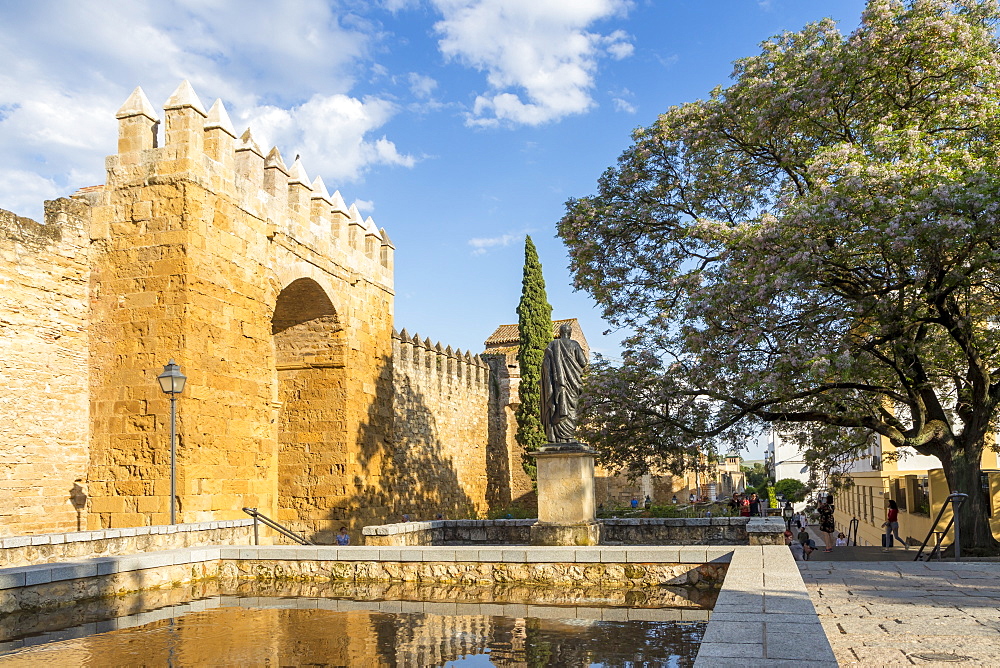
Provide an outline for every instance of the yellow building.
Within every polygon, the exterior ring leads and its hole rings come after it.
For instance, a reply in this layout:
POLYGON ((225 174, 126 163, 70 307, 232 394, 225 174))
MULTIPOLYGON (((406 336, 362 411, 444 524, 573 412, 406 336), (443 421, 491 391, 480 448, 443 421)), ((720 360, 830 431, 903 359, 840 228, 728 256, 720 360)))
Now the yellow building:
MULTIPOLYGON (((837 530, 847 533, 852 519, 858 519, 857 540, 858 545, 882 545, 885 529, 881 526, 886 520, 889 499, 896 501, 898 508, 899 535, 910 545, 920 545, 934 527, 932 525, 951 491, 938 459, 896 449, 887 439, 880 438, 881 443, 874 445, 864 456, 853 462, 850 475, 853 484, 837 493, 835 500, 837 530)), ((978 490, 957 490, 969 494, 986 494, 990 497, 991 521, 994 535, 1000 538, 1000 464, 997 453, 988 450, 982 456, 983 484, 978 490)), ((949 506, 942 515, 942 528, 950 520, 952 512, 949 506)))

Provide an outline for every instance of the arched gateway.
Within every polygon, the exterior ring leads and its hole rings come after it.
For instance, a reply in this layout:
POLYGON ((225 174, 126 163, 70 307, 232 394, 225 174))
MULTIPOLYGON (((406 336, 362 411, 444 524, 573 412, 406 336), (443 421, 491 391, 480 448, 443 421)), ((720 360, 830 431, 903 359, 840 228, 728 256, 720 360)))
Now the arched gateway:
POLYGON ((138 88, 119 111, 119 153, 109 158, 107 185, 85 193, 93 212, 94 284, 92 361, 97 370, 90 480, 92 528, 163 522, 168 503, 161 423, 167 413, 165 399, 149 386, 149 370, 172 356, 191 380, 179 403, 178 504, 181 522, 242 517, 242 506, 254 506, 313 535, 324 532, 347 516, 361 431, 371 443, 388 441, 392 425, 367 425, 371 411, 381 402, 390 411, 392 390, 380 386, 392 343, 392 246, 386 235, 344 202, 339 193, 329 194, 321 179, 310 181, 300 160, 286 167, 277 148, 264 155, 248 130, 238 140, 220 101, 208 113, 185 82, 165 104, 165 144, 157 147, 157 117, 138 88))

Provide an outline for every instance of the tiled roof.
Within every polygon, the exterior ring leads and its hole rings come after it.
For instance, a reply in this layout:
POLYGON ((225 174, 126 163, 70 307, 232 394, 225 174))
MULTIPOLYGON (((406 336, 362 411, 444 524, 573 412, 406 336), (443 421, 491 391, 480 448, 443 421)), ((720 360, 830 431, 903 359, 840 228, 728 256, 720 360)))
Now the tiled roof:
MULTIPOLYGON (((517 324, 506 324, 498 327, 484 343, 485 347, 495 346, 505 344, 518 344, 519 340, 519 330, 517 324)), ((553 331, 553 338, 557 337, 562 324, 567 323, 574 323, 577 319, 565 319, 552 321, 553 331)))

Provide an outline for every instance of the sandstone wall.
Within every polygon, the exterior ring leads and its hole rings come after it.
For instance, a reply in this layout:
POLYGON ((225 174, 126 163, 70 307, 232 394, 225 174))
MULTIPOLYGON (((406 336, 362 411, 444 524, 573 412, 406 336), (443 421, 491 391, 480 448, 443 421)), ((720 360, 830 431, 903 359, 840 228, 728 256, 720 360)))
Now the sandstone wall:
POLYGON ((220 101, 207 113, 186 81, 165 104, 165 141, 160 145, 157 116, 139 88, 119 111, 119 151, 108 159, 106 187, 90 194, 95 238, 92 365, 94 369, 90 528, 165 524, 169 506, 169 401, 154 381, 162 366, 173 357, 189 380, 178 402, 178 519, 185 522, 241 518, 241 506, 252 506, 320 540, 353 511, 370 506, 362 483, 382 470, 382 454, 388 446, 392 378, 386 369, 391 352, 392 294, 392 247, 387 236, 318 180, 310 181, 300 160, 287 167, 275 147, 265 157, 248 130, 238 141, 220 101))
POLYGON ((63 199, 47 203, 45 225, 0 209, 0 373, 5 387, 0 395, 0 421, 4 425, 0 442, 0 536, 73 529, 86 522, 85 483, 88 461, 88 348, 87 309, 89 271, 85 205, 63 199))
POLYGON ((107 181, 51 204, 46 226, 8 214, 0 215, 0 346, 2 370, 11 388, 0 400, 7 427, 0 452, 0 535, 165 525, 170 519, 170 401, 155 381, 165 364, 174 359, 189 380, 177 403, 177 522, 238 520, 243 506, 254 507, 318 542, 328 542, 342 523, 353 530, 405 514, 430 517, 439 512, 484 514, 488 506, 488 369, 481 359, 419 341, 393 342, 393 245, 386 233, 318 179, 310 180, 300 159, 287 167, 276 147, 264 154, 247 129, 239 138, 219 100, 208 112, 185 81, 163 105, 164 124, 139 88, 118 111, 118 151, 106 159, 107 181))
MULTIPOLYGON (((412 519, 431 519, 439 512, 447 515, 481 515, 488 510, 487 487, 488 406, 490 376, 488 367, 480 358, 410 335, 404 330, 393 335, 393 416, 395 452, 384 474, 393 481, 388 491, 394 496, 396 512, 409 514, 412 519)), ((394 520, 393 516, 387 514, 380 523, 394 520)))

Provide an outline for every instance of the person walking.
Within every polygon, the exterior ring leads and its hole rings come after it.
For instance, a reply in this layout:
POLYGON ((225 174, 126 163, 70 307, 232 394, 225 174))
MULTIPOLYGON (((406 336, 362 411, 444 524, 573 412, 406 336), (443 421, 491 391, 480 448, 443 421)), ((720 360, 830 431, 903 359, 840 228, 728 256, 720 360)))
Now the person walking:
POLYGON ((887 551, 893 537, 904 545, 904 549, 908 550, 910 546, 899 536, 898 527, 899 529, 898 516, 898 507, 895 501, 890 499, 888 502, 889 507, 887 511, 887 519, 883 526, 885 529, 885 536, 883 552, 887 551))
POLYGON ((741 497, 740 502, 740 517, 750 517, 750 500, 746 497, 741 497))
POLYGON ((817 511, 820 520, 819 525, 820 532, 822 533, 825 546, 824 552, 832 552, 834 545, 835 520, 834 515, 835 509, 833 503, 833 495, 827 495, 824 500, 820 502, 817 511))
POLYGON ((749 515, 752 517, 758 517, 760 514, 760 509, 761 503, 759 498, 756 493, 751 493, 749 500, 749 515))

